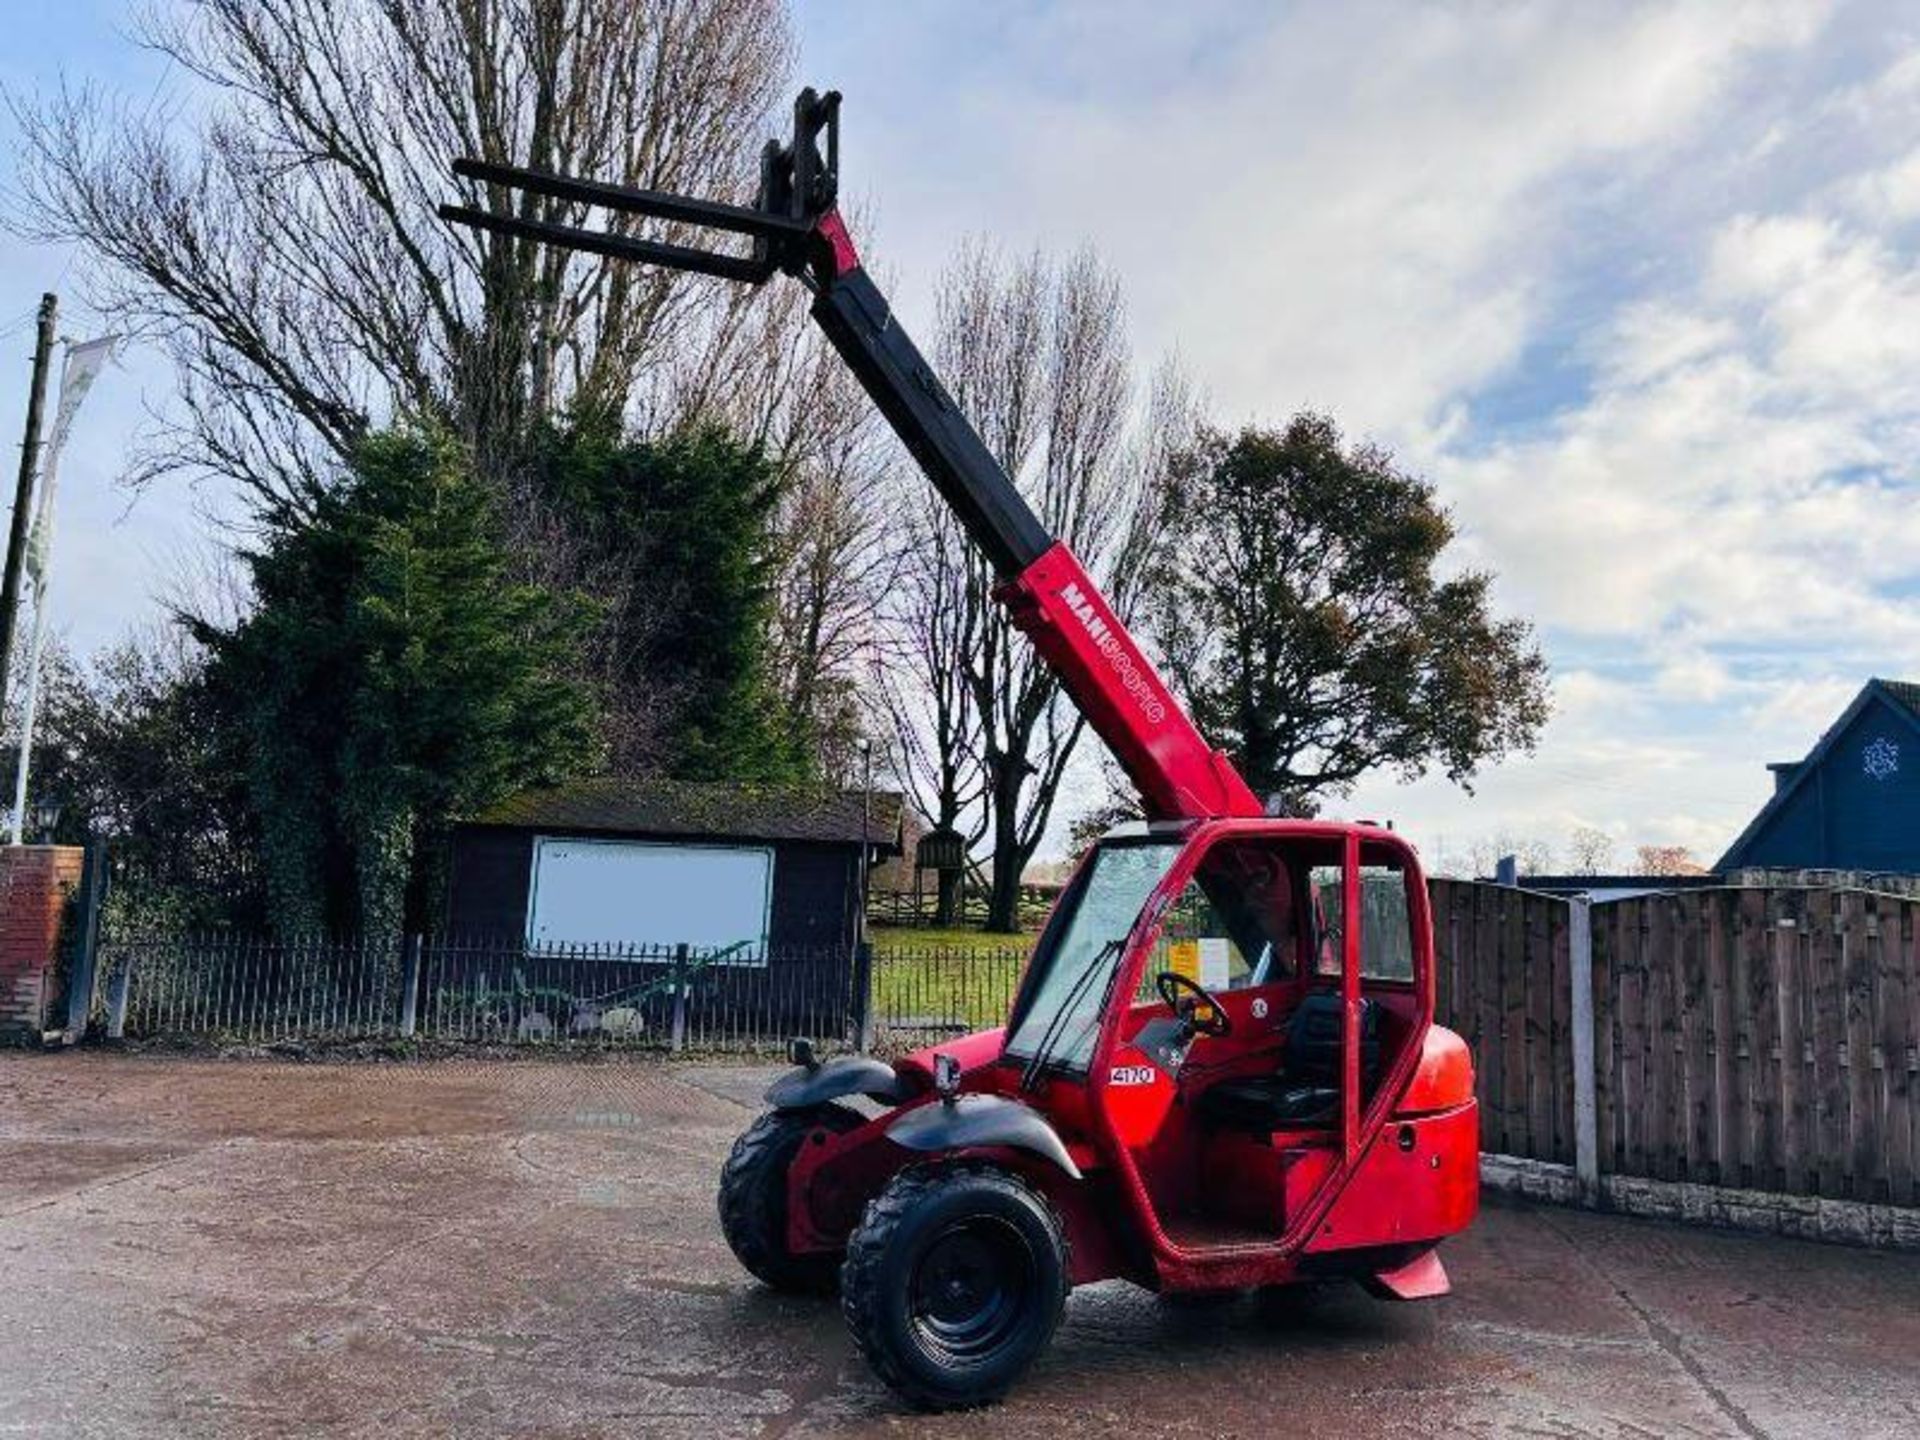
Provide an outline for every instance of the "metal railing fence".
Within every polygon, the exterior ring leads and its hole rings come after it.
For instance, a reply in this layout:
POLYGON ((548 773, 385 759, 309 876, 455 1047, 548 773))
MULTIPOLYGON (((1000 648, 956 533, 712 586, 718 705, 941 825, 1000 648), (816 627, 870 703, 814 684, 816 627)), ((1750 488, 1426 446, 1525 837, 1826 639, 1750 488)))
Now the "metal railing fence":
POLYGON ((199 1040, 247 1045, 376 1041, 615 1046, 680 1050, 754 1050, 778 1047, 794 1034, 807 1034, 829 1047, 866 1045, 895 1051, 1001 1023, 1025 961, 1024 946, 882 946, 868 958, 843 947, 772 947, 761 959, 736 952, 616 945, 532 949, 518 936, 277 937, 226 932, 101 938, 92 1023, 110 1038, 199 1040))

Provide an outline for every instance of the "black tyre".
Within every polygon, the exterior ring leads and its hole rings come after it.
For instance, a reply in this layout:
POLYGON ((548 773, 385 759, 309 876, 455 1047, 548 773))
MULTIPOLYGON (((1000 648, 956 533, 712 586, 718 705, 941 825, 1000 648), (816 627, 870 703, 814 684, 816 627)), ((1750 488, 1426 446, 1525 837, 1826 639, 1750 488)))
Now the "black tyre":
POLYGON ((1061 1319, 1068 1290, 1066 1248, 1058 1220, 1044 1198, 1017 1176, 988 1166, 903 1171, 869 1204, 849 1243, 841 1278, 842 1309, 854 1339, 879 1377, 904 1400, 922 1409, 946 1411, 1000 1400, 1047 1346, 1061 1319))
POLYGON ((722 1170, 718 1200, 721 1227, 731 1250, 747 1270, 777 1291, 831 1294, 842 1258, 838 1253, 792 1255, 787 1248, 787 1179, 790 1163, 811 1134, 822 1130, 840 1135, 863 1124, 861 1117, 839 1106, 828 1104, 795 1111, 773 1111, 761 1116, 737 1140, 722 1170))

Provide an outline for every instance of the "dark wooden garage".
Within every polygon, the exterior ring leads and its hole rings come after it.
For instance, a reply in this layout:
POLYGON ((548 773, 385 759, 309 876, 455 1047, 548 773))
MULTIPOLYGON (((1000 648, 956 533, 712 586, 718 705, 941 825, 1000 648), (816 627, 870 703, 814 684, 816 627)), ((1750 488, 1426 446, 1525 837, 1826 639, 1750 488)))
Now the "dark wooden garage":
MULTIPOLYGON (((557 844, 630 846, 608 859, 633 859, 633 871, 671 879, 706 861, 708 868, 742 854, 764 857, 768 880, 765 933, 750 937, 772 951, 851 947, 858 938, 862 867, 900 853, 902 800, 895 794, 727 785, 597 780, 523 793, 456 829, 452 845, 447 921, 451 933, 523 936, 537 946, 542 860, 554 856, 557 844)), ((681 898, 642 891, 607 896, 608 933, 593 933, 574 921, 562 944, 701 945, 696 916, 681 934, 667 913, 681 898)))
POLYGON ((829 1036, 856 1032, 865 1015, 865 971, 859 955, 862 870, 900 852, 903 810, 899 795, 751 786, 598 780, 524 793, 456 828, 451 847, 445 946, 451 983, 482 989, 500 986, 510 972, 516 994, 539 995, 548 1015, 572 1014, 575 1029, 632 1010, 646 1027, 685 1026, 712 1035, 779 1030, 829 1036))

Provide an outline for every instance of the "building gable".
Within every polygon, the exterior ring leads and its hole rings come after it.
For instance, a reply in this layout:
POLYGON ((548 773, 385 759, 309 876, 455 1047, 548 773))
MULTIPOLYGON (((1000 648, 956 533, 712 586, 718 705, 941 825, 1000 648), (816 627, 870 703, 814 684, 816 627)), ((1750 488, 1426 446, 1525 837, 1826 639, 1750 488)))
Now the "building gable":
POLYGON ((1803 761, 1783 773, 1781 787, 1719 862, 1719 870, 1746 867, 1829 868, 1906 873, 1920 872, 1920 705, 1920 687, 1878 680, 1870 681, 1803 761))

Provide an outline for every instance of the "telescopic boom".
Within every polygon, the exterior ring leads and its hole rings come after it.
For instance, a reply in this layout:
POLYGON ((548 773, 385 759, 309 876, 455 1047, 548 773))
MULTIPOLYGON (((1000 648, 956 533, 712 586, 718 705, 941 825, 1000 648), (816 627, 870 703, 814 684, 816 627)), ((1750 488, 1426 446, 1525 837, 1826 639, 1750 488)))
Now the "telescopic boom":
POLYGON ((455 161, 454 174, 484 186, 493 207, 442 206, 444 219, 501 235, 760 285, 778 272, 798 278, 814 295, 811 313, 1001 578, 995 592, 1140 791, 1148 815, 1156 820, 1261 814, 1261 806, 1226 755, 1210 748, 1074 555, 1043 526, 919 352, 864 269, 837 208, 839 93, 806 89, 796 99, 791 143, 767 142, 756 205, 735 206, 466 159, 455 161), (506 203, 515 190, 747 237, 746 253, 703 249, 521 218, 506 203))

